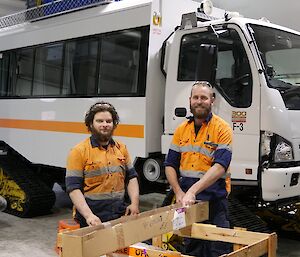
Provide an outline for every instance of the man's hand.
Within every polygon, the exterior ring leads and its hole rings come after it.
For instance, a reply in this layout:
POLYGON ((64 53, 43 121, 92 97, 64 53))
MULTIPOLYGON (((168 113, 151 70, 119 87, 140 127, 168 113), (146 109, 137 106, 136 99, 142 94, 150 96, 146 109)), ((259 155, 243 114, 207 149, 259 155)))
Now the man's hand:
POLYGON ((182 202, 183 206, 189 206, 195 203, 196 199, 195 194, 189 191, 188 190, 182 199, 182 202))
POLYGON ((175 193, 176 199, 176 203, 182 203, 182 199, 184 198, 185 194, 181 189, 179 190, 177 190, 179 191, 175 193))
POLYGON ((86 218, 86 222, 88 226, 93 226, 100 225, 102 223, 100 219, 96 215, 92 214, 91 214, 86 218))
POLYGON ((135 215, 139 214, 139 208, 137 204, 130 204, 126 209, 125 215, 127 216, 128 215, 135 215))

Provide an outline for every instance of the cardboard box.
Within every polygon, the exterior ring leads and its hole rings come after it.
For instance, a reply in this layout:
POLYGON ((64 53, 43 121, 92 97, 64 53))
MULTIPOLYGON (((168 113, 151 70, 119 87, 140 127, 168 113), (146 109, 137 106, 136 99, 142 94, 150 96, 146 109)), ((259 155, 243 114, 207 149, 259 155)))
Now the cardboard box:
POLYGON ((172 205, 144 212, 136 216, 128 216, 93 227, 89 227, 62 233, 62 257, 98 257, 105 254, 113 252, 119 249, 127 247, 135 243, 147 240, 153 237, 189 226, 196 222, 204 221, 208 219, 208 202, 201 202, 184 209, 180 204, 172 205))

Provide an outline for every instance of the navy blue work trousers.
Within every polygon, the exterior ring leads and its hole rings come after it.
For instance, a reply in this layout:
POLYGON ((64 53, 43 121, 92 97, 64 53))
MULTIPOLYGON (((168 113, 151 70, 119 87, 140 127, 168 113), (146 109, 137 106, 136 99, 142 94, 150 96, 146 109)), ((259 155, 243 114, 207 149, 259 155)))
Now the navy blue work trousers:
MULTIPOLYGON (((223 254, 231 253, 231 244, 223 242, 217 241, 209 241, 197 239, 188 238, 184 238, 185 250, 185 254, 198 257, 217 257, 223 254)), ((209 220, 203 223, 213 224, 219 227, 229 228, 228 213, 228 202, 227 198, 222 198, 224 199, 220 199, 209 201, 209 220)))
MULTIPOLYGON (((94 200, 86 199, 88 205, 94 214, 100 218, 101 222, 105 222, 119 218, 125 214, 126 208, 128 204, 126 203, 122 200, 94 200)), ((88 226, 84 217, 78 212, 76 212, 75 218, 78 222, 80 225, 80 227, 84 227, 88 226)))

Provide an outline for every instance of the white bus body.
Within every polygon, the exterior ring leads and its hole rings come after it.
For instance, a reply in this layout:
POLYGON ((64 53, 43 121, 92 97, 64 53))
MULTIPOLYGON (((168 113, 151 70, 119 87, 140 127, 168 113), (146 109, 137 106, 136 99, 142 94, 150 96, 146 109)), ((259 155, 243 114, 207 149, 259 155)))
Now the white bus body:
MULTIPOLYGON (((118 111, 121 118, 121 123, 115 137, 124 142, 128 147, 133 161, 138 157, 148 157, 151 152, 160 152, 160 138, 162 130, 163 104, 165 82, 160 70, 160 64, 159 51, 164 40, 180 22, 182 13, 192 11, 197 7, 197 3, 186 0, 174 1, 138 0, 140 1, 121 1, 35 22, 29 22, 0 30, 0 50, 2 54, 8 51, 39 46, 63 43, 68 40, 120 31, 135 28, 144 27, 149 39, 144 43, 148 57, 145 61, 147 74, 142 74, 146 80, 146 91, 143 95, 119 97, 118 91, 110 97, 101 96, 101 93, 90 97, 62 96, 35 97, 30 95, 9 96, 3 98, 0 102, 0 129, 1 139, 7 143, 29 160, 34 163, 60 167, 65 167, 66 158, 70 148, 88 135, 87 130, 82 126, 85 113, 90 105, 100 100, 112 103, 118 111), (161 18, 161 23, 156 25, 154 19, 161 18)), ((118 75, 119 70, 113 70, 118 75)), ((4 86, 0 89, 4 91, 4 86)))

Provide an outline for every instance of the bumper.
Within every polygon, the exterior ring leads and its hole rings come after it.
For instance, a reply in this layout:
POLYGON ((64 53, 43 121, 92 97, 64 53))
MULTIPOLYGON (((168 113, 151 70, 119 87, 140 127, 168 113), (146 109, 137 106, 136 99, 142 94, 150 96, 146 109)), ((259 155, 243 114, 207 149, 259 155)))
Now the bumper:
POLYGON ((300 195, 300 167, 293 167, 289 168, 272 168, 264 169, 262 176, 262 194, 263 200, 268 201, 273 201, 281 199, 295 197, 300 195))

